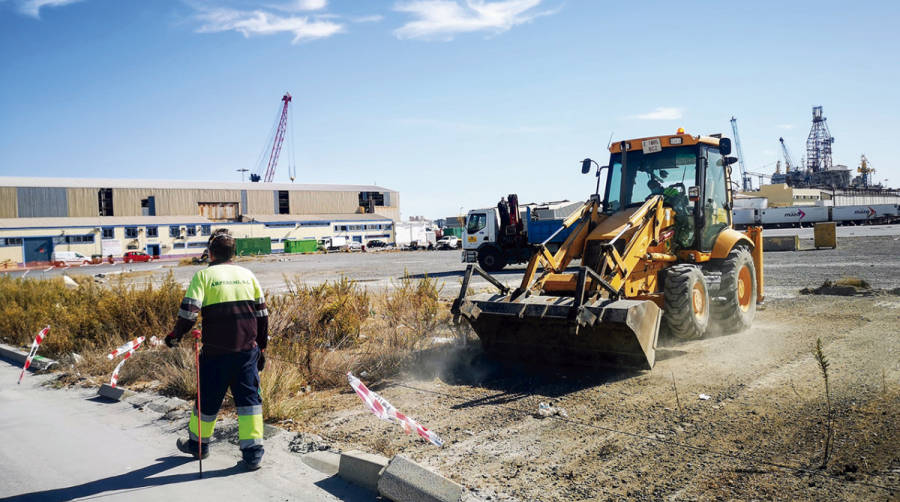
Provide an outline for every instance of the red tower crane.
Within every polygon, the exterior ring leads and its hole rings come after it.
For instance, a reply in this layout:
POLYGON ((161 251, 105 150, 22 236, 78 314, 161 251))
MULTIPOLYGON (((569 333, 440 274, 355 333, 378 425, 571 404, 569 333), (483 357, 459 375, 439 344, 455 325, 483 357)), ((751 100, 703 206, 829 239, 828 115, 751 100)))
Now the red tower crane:
MULTIPOLYGON (((291 95, 286 92, 281 100, 283 104, 281 108, 280 118, 277 121, 271 150, 266 168, 264 177, 262 181, 267 182, 272 182, 274 178, 276 168, 281 151, 287 128, 288 114, 288 109, 292 99, 291 95)), ((259 164, 255 173, 251 174, 250 178, 251 182, 257 182, 261 181, 261 176, 262 166, 261 162, 263 158, 261 155, 259 164)))

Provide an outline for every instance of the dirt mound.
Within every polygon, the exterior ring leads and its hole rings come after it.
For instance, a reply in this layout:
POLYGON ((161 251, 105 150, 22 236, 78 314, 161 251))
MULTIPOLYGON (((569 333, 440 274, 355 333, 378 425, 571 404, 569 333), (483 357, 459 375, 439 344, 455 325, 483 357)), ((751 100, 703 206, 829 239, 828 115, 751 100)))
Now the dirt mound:
POLYGON ((800 290, 800 294, 811 295, 853 296, 897 295, 900 296, 900 288, 888 289, 873 289, 867 280, 855 277, 845 277, 832 282, 829 280, 825 280, 821 287, 813 288, 804 288, 800 290))

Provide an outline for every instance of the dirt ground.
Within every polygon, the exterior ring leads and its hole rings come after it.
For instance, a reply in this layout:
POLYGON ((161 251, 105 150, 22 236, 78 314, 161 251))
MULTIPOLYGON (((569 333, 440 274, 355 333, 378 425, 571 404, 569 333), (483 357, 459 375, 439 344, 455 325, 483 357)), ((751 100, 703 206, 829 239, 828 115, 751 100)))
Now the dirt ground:
POLYGON ((395 406, 443 436, 443 449, 403 434, 398 426, 378 420, 364 409, 356 396, 348 392, 311 398, 306 430, 324 436, 337 447, 406 454, 470 488, 469 499, 517 500, 896 500, 900 493, 900 443, 897 432, 900 405, 900 296, 859 298, 806 296, 769 301, 750 331, 664 347, 652 372, 569 374, 505 365, 484 358, 477 348, 446 348, 424 357, 400 384, 386 384, 375 389, 395 406), (834 454, 822 470, 826 412, 823 378, 812 353, 818 337, 828 358, 834 408, 834 454), (541 401, 566 410, 568 417, 539 418, 536 414, 541 401))

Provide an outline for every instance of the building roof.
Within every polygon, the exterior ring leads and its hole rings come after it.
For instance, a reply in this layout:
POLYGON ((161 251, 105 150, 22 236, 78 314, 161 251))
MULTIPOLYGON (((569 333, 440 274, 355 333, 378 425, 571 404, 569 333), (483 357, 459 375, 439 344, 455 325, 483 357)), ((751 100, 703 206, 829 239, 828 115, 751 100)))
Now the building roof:
POLYGON ((377 214, 353 213, 346 214, 336 213, 331 213, 327 214, 316 214, 294 215, 285 214, 273 215, 242 215, 242 219, 246 222, 272 223, 313 221, 320 222, 325 221, 329 222, 364 221, 391 221, 390 217, 377 214))
POLYGON ((233 190, 283 190, 306 191, 349 191, 394 192, 396 191, 374 185, 313 184, 287 183, 266 183, 206 181, 158 180, 111 178, 62 178, 40 177, 0 177, 0 187, 21 187, 110 188, 180 189, 210 189, 233 190))

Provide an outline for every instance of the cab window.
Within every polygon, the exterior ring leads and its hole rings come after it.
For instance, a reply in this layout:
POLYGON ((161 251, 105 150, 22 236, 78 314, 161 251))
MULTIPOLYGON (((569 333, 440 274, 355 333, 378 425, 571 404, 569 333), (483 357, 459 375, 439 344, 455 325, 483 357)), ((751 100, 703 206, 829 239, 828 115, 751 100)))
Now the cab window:
POLYGON ((715 240, 719 233, 730 225, 731 213, 728 209, 728 198, 726 174, 726 168, 723 157, 717 148, 707 148, 707 161, 705 191, 703 204, 704 226, 701 241, 701 247, 703 251, 710 251, 715 244, 715 240))
POLYGON ((482 213, 473 213, 469 215, 466 229, 468 233, 472 234, 477 232, 483 229, 486 225, 487 218, 486 214, 482 213))

